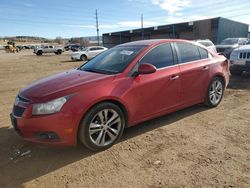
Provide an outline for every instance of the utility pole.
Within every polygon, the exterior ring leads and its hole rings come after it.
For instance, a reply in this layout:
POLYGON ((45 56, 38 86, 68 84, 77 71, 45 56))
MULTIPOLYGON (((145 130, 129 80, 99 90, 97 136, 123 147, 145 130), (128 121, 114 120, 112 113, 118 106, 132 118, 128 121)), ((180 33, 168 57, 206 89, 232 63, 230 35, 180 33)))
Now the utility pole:
POLYGON ((143 22, 143 14, 141 14, 141 23, 142 37, 142 41, 144 39, 144 35, 143 22))
POLYGON ((99 30, 98 17, 97 8, 95 13, 96 21, 96 27, 97 35, 98 47, 100 43, 99 42, 99 30))

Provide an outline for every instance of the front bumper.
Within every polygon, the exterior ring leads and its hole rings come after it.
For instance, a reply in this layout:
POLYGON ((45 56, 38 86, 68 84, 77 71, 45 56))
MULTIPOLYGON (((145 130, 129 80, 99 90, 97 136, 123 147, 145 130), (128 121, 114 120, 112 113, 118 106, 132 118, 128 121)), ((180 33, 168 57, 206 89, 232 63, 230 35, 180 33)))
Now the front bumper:
POLYGON ((230 71, 250 71, 250 61, 230 61, 230 71))
POLYGON ((11 113, 10 115, 11 121, 14 128, 21 137, 25 140, 37 143, 56 145, 72 146, 77 144, 77 127, 78 122, 73 118, 75 117, 64 113, 59 112, 55 114, 38 116, 33 116, 29 115, 32 109, 30 107, 26 109, 21 117, 17 117, 11 113))
POLYGON ((71 56, 71 60, 74 61, 80 60, 81 59, 77 56, 71 56))

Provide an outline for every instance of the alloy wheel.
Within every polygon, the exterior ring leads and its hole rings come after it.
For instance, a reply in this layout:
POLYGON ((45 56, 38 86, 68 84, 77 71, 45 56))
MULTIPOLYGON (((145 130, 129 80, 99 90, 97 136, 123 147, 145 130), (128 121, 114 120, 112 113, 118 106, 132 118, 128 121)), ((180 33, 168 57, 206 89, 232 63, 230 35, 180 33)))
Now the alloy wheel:
POLYGON ((114 142, 119 135, 122 126, 121 123, 122 123, 120 115, 114 110, 112 109, 103 109, 95 114, 89 126, 89 134, 91 142, 97 146, 106 146, 114 142))
POLYGON ((210 102, 214 105, 217 105, 220 101, 222 97, 223 93, 223 85, 220 80, 215 80, 211 85, 209 92, 209 98, 210 102))

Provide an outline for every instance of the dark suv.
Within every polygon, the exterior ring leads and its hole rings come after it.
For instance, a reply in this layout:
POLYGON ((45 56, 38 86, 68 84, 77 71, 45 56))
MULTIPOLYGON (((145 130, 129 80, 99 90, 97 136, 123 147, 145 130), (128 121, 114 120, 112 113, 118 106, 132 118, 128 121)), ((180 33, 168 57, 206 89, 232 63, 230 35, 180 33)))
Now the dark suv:
POLYGON ((222 54, 229 59, 230 57, 231 52, 235 49, 243 45, 250 44, 250 40, 247 38, 228 38, 224 39, 219 45, 216 45, 216 48, 217 52, 222 54))

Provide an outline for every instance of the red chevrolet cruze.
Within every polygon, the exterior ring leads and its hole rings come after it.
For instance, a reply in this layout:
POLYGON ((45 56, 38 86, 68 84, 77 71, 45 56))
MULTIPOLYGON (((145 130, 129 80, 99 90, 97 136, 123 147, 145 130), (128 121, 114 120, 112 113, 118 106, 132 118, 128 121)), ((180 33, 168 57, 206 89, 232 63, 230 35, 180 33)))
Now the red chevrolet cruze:
POLYGON ((36 81, 20 91, 16 98, 11 117, 12 123, 16 131, 26 140, 35 142, 59 145, 75 145, 78 140, 91 150, 103 150, 113 145, 122 135, 124 128, 199 103, 203 103, 209 107, 216 107, 222 99, 224 90, 229 80, 229 64, 225 57, 218 55, 195 43, 183 40, 165 40, 149 40, 133 42, 119 45, 102 53, 77 69, 64 72, 36 81))

